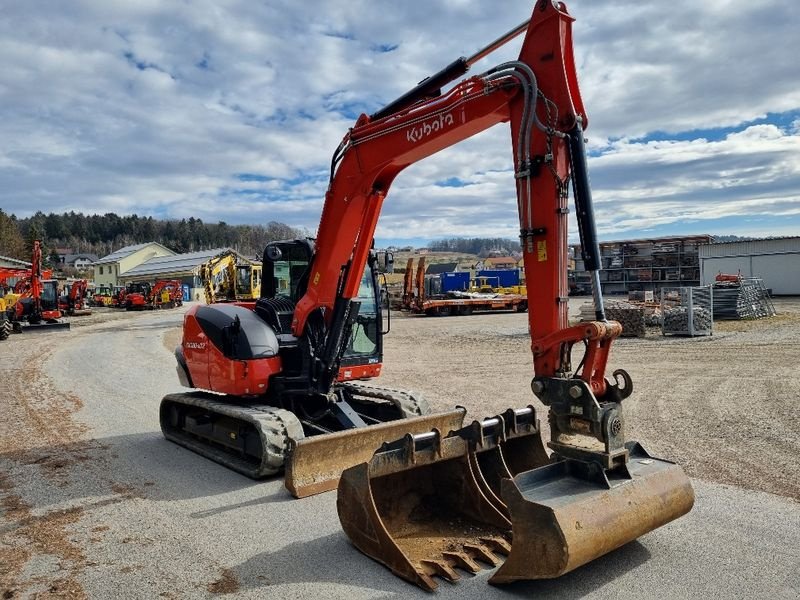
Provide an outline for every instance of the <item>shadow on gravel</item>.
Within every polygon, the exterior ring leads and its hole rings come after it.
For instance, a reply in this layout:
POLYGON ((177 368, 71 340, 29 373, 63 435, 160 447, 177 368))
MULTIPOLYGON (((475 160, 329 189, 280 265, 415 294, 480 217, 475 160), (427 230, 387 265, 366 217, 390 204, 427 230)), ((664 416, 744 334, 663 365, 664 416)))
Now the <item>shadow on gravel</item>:
MULTIPOLYGON (((112 328, 116 331, 137 331, 156 330, 169 329, 174 327, 178 327, 182 325, 182 318, 177 318, 175 319, 165 320, 157 323, 145 324, 136 324, 122 325, 112 328)), ((106 333, 106 330, 97 330, 99 331, 89 333, 106 333)))
POLYGON ((43 500, 49 504, 56 501, 74 503, 89 499, 112 495, 166 502, 216 496, 261 485, 271 484, 263 490, 267 495, 247 502, 236 504, 194 514, 193 518, 201 518, 247 506, 292 500, 290 494, 281 487, 276 493, 270 493, 281 476, 255 481, 243 476, 164 439, 159 432, 143 433, 94 439, 15 452, 0 452, 0 467, 8 471, 14 480, 38 481, 52 491, 43 500))
MULTIPOLYGON (((257 589, 286 583, 335 583, 366 588, 404 597, 416 596, 430 598, 430 594, 391 574, 387 569, 362 554, 352 546, 343 531, 317 539, 289 544, 275 551, 259 554, 232 569, 243 589, 257 589)), ((444 596, 481 597, 508 595, 538 598, 579 599, 596 590, 610 584, 619 577, 647 562, 651 556, 649 550, 637 540, 557 579, 523 582, 497 587, 489 586, 488 580, 491 570, 485 570, 474 576, 461 571, 461 581, 452 584, 440 579, 439 593, 444 596), (470 582, 474 578, 484 580, 480 582, 470 582)))

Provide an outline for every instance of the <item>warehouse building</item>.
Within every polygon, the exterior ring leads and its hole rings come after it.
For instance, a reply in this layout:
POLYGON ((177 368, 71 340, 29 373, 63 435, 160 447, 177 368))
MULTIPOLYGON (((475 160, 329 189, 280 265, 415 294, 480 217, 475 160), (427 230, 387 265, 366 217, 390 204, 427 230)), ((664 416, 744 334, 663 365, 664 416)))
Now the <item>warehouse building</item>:
MULTIPOLYGON (((232 250, 226 248, 219 248, 188 253, 154 257, 134 267, 119 276, 121 286, 131 282, 148 282, 152 283, 158 280, 180 280, 185 290, 185 298, 192 300, 202 300, 204 296, 203 287, 199 277, 199 268, 211 258, 221 253, 232 250)), ((246 261, 251 260, 238 255, 246 261)))
MULTIPOLYGON (((601 263, 600 279, 603 295, 627 294, 632 291, 659 291, 662 287, 696 286, 700 284, 699 248, 711 243, 713 239, 710 235, 689 235, 600 242, 601 263)), ((569 281, 570 293, 574 295, 591 294, 590 274, 585 268, 580 245, 572 245, 570 254, 576 258, 570 261, 569 281)))
POLYGON ((800 295, 800 236, 758 240, 717 243, 701 246, 699 252, 702 284, 707 285, 713 283, 718 273, 735 274, 739 273, 743 277, 761 278, 767 288, 772 290, 772 295, 800 295))
POLYGON ((0 255, 0 267, 3 267, 17 269, 29 269, 32 263, 21 260, 5 256, 0 255))
POLYGON ((121 284, 121 276, 137 266, 155 257, 175 255, 173 251, 155 242, 151 242, 124 247, 92 263, 94 270, 94 283, 98 286, 107 286, 112 288, 121 284))

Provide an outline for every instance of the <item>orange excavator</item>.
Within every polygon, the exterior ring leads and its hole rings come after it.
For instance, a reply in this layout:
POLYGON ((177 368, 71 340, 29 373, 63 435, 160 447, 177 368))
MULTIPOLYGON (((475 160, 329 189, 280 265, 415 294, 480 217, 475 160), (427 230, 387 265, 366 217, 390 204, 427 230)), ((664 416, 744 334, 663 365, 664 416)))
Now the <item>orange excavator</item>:
POLYGON ((182 283, 178 280, 158 280, 155 283, 151 292, 151 302, 154 308, 173 308, 182 306, 183 302, 183 290, 182 283))
POLYGON ((40 331, 62 329, 69 329, 70 324, 62 320, 62 314, 58 306, 58 280, 44 278, 52 271, 44 271, 42 267, 42 255, 40 241, 36 240, 33 245, 32 258, 32 265, 29 277, 18 281, 14 290, 20 296, 12 308, 11 321, 14 330, 19 332, 26 331, 40 331))
POLYGON ((562 2, 537 0, 530 19, 468 58, 461 57, 373 115, 361 115, 333 154, 329 184, 316 239, 271 243, 265 248, 263 296, 253 305, 197 306, 185 315, 182 345, 175 351, 182 384, 205 391, 166 395, 161 404, 161 426, 167 438, 251 476, 267 475, 285 466, 287 488, 297 496, 323 491, 338 479, 337 509, 343 529, 359 550, 427 590, 436 588, 435 576, 455 581, 458 569, 476 572, 479 563, 502 564, 490 581, 497 583, 562 575, 690 511, 694 499, 691 483, 677 464, 648 455, 638 443, 626 440, 622 406, 632 391, 631 377, 622 369, 605 378, 610 348, 622 331, 619 322, 607 321, 599 284, 600 259, 583 136, 588 120, 579 91, 572 48, 571 18, 562 2), (550 438, 545 451, 535 408, 527 405, 463 427, 463 410, 431 415, 417 396, 352 382, 377 373, 383 329, 374 276, 373 238, 381 207, 396 176, 406 167, 500 123, 509 123, 528 299, 533 368, 531 390, 548 411, 550 438), (596 321, 569 326, 567 306, 567 219, 570 188, 574 199, 584 261, 592 275, 596 321), (442 89, 466 73, 470 66, 521 33, 525 35, 519 57, 442 89), (576 366, 571 355, 574 346, 585 350, 576 366))
POLYGON ((128 285, 124 303, 126 310, 138 310, 164 308, 172 308, 182 305, 183 300, 182 285, 180 281, 174 280, 158 280, 152 286, 148 283, 133 283, 128 285))
POLYGON ((91 311, 88 307, 87 297, 88 291, 88 282, 84 279, 73 281, 69 288, 68 292, 59 298, 59 309, 71 316, 84 316, 91 315, 91 311))

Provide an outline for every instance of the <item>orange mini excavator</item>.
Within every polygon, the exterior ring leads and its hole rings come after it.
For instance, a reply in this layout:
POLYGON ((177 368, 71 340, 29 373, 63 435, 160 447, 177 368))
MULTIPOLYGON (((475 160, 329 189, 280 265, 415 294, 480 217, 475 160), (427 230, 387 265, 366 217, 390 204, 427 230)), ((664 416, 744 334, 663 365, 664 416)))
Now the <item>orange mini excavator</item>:
POLYGON ((476 571, 478 561, 495 565, 508 555, 491 582, 559 576, 689 511, 694 500, 690 482, 678 465, 648 455, 638 443, 626 441, 622 405, 632 391, 631 379, 622 369, 605 378, 611 344, 621 333, 620 323, 607 321, 599 284, 600 257, 582 133, 589 122, 579 92, 572 47, 571 18, 562 2, 536 0, 531 19, 468 58, 458 59, 373 115, 361 115, 333 154, 330 179, 316 239, 271 243, 265 249, 262 296, 255 304, 194 306, 185 316, 182 344, 176 352, 181 383, 204 391, 168 395, 161 402, 161 424, 166 437, 242 472, 258 477, 286 467, 287 486, 296 496, 331 489, 340 476, 337 504, 342 527, 358 549, 426 589, 436 588, 435 576, 456 580, 456 568, 476 571), (547 409, 550 438, 545 452, 534 408, 525 406, 464 427, 462 410, 430 416, 424 403, 413 395, 352 382, 379 373, 383 329, 376 283, 373 238, 380 211, 395 177, 406 167, 500 123, 509 123, 528 302, 533 365, 532 392, 547 409), (567 219, 570 188, 574 199, 584 261, 593 278, 595 321, 570 327, 567 307, 567 219), (442 89, 495 49, 524 32, 520 56, 442 89), (573 366, 572 346, 584 349, 582 359, 573 366))
POLYGON ((88 296, 88 282, 84 279, 73 281, 66 293, 59 298, 59 309, 70 316, 84 316, 91 315, 91 311, 88 307, 87 294, 88 296))
POLYGON ((15 331, 50 331, 58 329, 70 329, 70 324, 62 319, 62 314, 58 306, 58 280, 44 278, 51 272, 43 270, 41 245, 39 240, 34 240, 32 255, 32 264, 29 278, 18 280, 14 291, 20 294, 20 299, 14 304, 11 318, 15 331), (23 327, 22 322, 27 322, 27 326, 23 327))

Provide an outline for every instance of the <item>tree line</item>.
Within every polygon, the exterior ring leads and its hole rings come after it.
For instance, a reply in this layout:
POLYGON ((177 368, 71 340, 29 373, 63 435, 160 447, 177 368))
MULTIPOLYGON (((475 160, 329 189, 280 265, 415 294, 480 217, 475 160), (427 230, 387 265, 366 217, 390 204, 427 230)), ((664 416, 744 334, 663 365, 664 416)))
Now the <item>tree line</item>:
POLYGON ((309 233, 275 221, 262 225, 230 225, 222 221, 215 223, 205 223, 200 219, 162 220, 147 216, 107 214, 101 215, 87 215, 73 212, 58 214, 37 212, 32 217, 19 218, 0 209, 0 255, 30 261, 33 240, 38 239, 42 241, 44 257, 51 259, 56 248, 69 248, 75 253, 91 253, 102 257, 124 246, 148 242, 157 242, 178 253, 182 253, 229 246, 246 256, 260 256, 268 241, 301 237, 309 233))
POLYGON ((519 241, 501 238, 449 238, 429 242, 428 246, 429 250, 440 252, 454 252, 477 255, 483 258, 495 253, 508 255, 514 252, 521 252, 521 247, 519 241))

